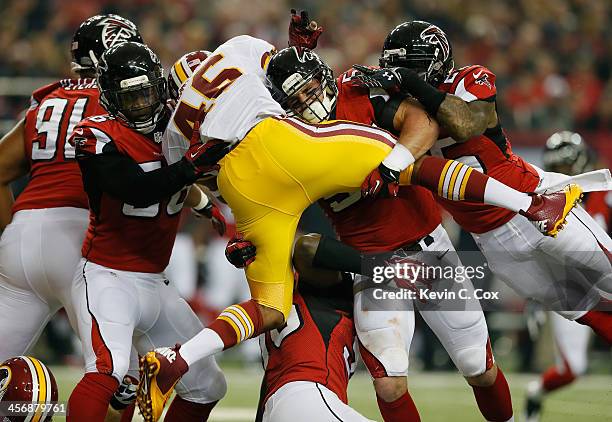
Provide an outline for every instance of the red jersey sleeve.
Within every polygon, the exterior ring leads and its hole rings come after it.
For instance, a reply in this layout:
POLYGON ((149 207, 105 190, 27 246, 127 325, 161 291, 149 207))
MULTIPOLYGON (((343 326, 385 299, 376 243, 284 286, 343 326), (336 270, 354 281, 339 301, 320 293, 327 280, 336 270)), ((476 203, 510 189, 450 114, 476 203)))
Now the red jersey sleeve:
POLYGON ((89 119, 86 119, 78 124, 75 128, 69 140, 70 143, 75 146, 76 160, 86 158, 93 155, 102 154, 104 146, 112 141, 112 140, 106 133, 99 129, 87 125, 89 119))
POLYGON ((495 74, 485 67, 479 65, 475 65, 466 68, 458 74, 453 94, 458 96, 468 103, 476 100, 495 101, 496 91, 495 81, 496 77, 495 74))

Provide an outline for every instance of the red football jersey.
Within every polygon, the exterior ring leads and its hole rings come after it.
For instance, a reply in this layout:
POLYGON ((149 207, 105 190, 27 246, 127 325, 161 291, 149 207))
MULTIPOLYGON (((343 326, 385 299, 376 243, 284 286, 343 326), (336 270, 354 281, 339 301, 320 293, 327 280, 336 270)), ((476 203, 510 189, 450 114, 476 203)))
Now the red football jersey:
POLYGON ((585 193, 584 204, 585 210, 608 232, 612 226, 612 192, 608 191, 597 191, 585 193))
POLYGON ((26 188, 18 197, 13 207, 13 212, 26 209, 66 207, 88 208, 87 196, 84 191, 80 172, 75 159, 74 147, 67 142, 76 124, 84 118, 105 112, 98 102, 99 92, 94 79, 65 79, 38 89, 32 94, 30 107, 25 116, 25 152, 30 166, 30 180, 26 188))
MULTIPOLYGON (((82 249, 82 255, 93 262, 114 269, 137 272, 158 273, 163 271, 167 266, 178 228, 183 202, 186 196, 186 188, 171 197, 145 208, 138 208, 123 202, 102 191, 92 191, 86 186, 90 200, 90 221, 82 249)), ((102 154, 104 146, 109 142, 113 142, 119 153, 130 157, 145 171, 151 171, 166 165, 160 144, 129 128, 107 114, 86 119, 77 125, 71 139, 71 143, 77 142, 79 151, 88 154, 102 154)))
MULTIPOLYGON (((375 200, 362 200, 360 191, 349 193, 341 193, 324 199, 319 202, 331 220, 340 239, 344 242, 362 251, 371 252, 391 251, 417 241, 430 233, 442 222, 438 207, 430 191, 418 186, 401 186, 398 198, 379 198, 375 200)), ((369 89, 353 85, 350 80, 354 70, 349 70, 336 79, 339 92, 336 107, 336 118, 371 125, 376 123, 375 111, 372 102, 372 94, 369 89)))
POLYGON ((276 391, 285 384, 295 381, 311 381, 325 386, 336 394, 346 404, 348 380, 356 368, 354 347, 356 335, 352 318, 349 314, 338 309, 323 298, 307 296, 303 297, 295 291, 291 310, 284 328, 267 332, 260 337, 265 370, 262 392, 263 403, 276 391))
MULTIPOLYGON (((464 142, 459 143, 449 137, 438 140, 431 150, 431 154, 451 159, 458 159, 465 164, 475 168, 517 190, 524 192, 531 192, 537 187, 539 180, 536 170, 521 158, 512 152, 511 145, 499 123, 495 127, 487 129, 482 135, 475 136, 464 142)), ((484 233, 504 224, 514 217, 515 213, 506 209, 468 201, 452 201, 441 198, 437 198, 442 205, 465 230, 475 233, 484 233)), ((494 102, 496 96, 495 75, 487 68, 477 65, 473 65, 456 70, 440 85, 439 89, 458 96, 467 102, 481 100, 494 102)))

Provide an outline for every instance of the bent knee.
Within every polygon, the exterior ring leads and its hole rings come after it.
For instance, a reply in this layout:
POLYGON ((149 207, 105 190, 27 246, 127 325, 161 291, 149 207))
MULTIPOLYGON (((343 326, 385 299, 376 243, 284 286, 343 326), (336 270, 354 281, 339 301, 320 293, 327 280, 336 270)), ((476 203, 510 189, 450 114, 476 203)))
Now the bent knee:
POLYGON ((404 395, 407 391, 407 377, 403 376, 394 376, 392 377, 375 378, 373 382, 376 393, 379 398, 388 403, 396 400, 404 395))
POLYGON ((272 308, 259 304, 262 318, 262 327, 264 331, 268 331, 274 329, 282 327, 285 323, 291 309, 291 307, 286 308, 288 309, 283 308, 282 311, 277 309, 272 308))
POLYGON ((487 353, 485 347, 481 347, 477 348, 466 348, 455 353, 454 360, 457 368, 464 377, 467 378, 477 377, 486 373, 487 371, 487 353))

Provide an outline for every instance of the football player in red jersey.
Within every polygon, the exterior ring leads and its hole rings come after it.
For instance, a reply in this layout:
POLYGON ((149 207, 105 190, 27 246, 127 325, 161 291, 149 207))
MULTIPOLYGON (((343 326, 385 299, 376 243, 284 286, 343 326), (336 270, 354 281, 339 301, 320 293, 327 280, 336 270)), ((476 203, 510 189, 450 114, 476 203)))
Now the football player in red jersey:
MULTIPOLYGON (((35 344, 46 323, 60 308, 64 307, 72 326, 77 327, 71 299, 71 290, 74 272, 80 258, 80 250, 88 220, 88 200, 83 188, 73 146, 68 143, 69 134, 81 119, 104 112, 98 101, 99 94, 95 77, 95 62, 107 48, 128 41, 143 41, 133 22, 116 15, 98 15, 85 20, 74 33, 71 47, 73 78, 61 80, 33 92, 25 117, 0 142, 0 226, 4 229, 0 244, 0 361, 12 356, 24 354, 35 344), (11 182, 28 173, 30 177, 28 185, 15 202, 9 186, 11 182)), ((135 397, 126 383, 122 393, 114 397, 112 403, 116 409, 125 407, 135 397)), ((137 377, 137 360, 135 355, 131 375, 137 377)))
POLYGON ((80 120, 104 112, 98 101, 99 94, 95 78, 94 60, 113 44, 129 41, 143 41, 135 25, 130 21, 115 15, 99 15, 84 21, 74 34, 72 45, 72 67, 78 78, 62 80, 36 90, 33 94, 26 115, 0 143, 0 165, 2 177, 0 200, 1 225, 4 230, 0 244, 0 309, 4 318, 0 321, 0 360, 25 353, 36 341, 46 321, 63 305, 73 326, 75 321, 70 299, 70 289, 88 219, 88 200, 84 191, 74 149, 68 142, 69 135, 80 120), (14 203, 9 183, 29 172, 30 182, 14 203))
POLYGON ((355 350, 355 332, 352 316, 352 281, 342 280, 353 277, 347 273, 341 275, 328 271, 324 274, 326 286, 321 288, 321 280, 300 277, 293 299, 293 304, 285 325, 280 329, 266 332, 259 337, 265 371, 256 422, 284 422, 288 420, 299 422, 334 420, 365 422, 369 420, 348 406, 347 390, 349 379, 356 369, 355 350))
MULTIPOLYGON (((468 201, 448 201, 456 198, 456 180, 463 177, 458 165, 444 168, 440 177, 441 164, 428 160, 422 162, 416 178, 419 183, 426 181, 438 187, 439 202, 463 228, 471 232, 477 244, 487 259, 491 270, 522 296, 532 298, 568 318, 589 326, 608 342, 612 344, 612 317, 601 296, 612 292, 612 240, 587 212, 579 206, 568 214, 566 227, 556 240, 546 237, 521 215, 492 206, 468 201)), ((431 150, 432 154, 455 160, 479 170, 522 192, 545 191, 572 182, 570 177, 541 170, 514 154, 497 116, 495 74, 483 66, 476 65, 455 69, 450 44, 444 32, 436 26, 424 21, 412 21, 401 24, 391 31, 385 41, 380 62, 382 70, 361 69, 366 73, 359 77, 365 86, 382 88, 394 92, 399 91, 413 95, 438 122, 448 136, 438 140, 431 150)), ((580 182, 586 191, 600 189, 601 183, 580 182)))
MULTIPOLYGON (((100 102, 109 113, 88 118, 77 124, 70 140, 74 145, 90 207, 90 221, 82 248, 82 257, 75 274, 73 295, 86 365, 86 374, 70 395, 68 421, 101 421, 113 392, 127 371, 132 345, 141 353, 161 345, 175 343, 192 337, 204 327, 162 272, 167 265, 179 222, 179 215, 186 198, 193 204, 201 202, 201 190, 189 188, 204 171, 210 170, 209 156, 216 161, 226 150, 224 145, 216 149, 214 144, 204 148, 199 144, 187 152, 186 158, 172 165, 166 164, 161 151, 161 135, 168 122, 166 81, 158 58, 147 46, 132 41, 108 49, 99 59, 97 78, 100 91, 100 102)), ((216 403, 226 392, 225 380, 213 357, 198 362, 177 386, 177 395, 166 416, 167 421, 205 420, 216 403)))
MULTIPOLYGON (((542 402, 549 393, 572 383, 586 372, 588 363, 588 347, 590 336, 590 328, 566 319, 555 313, 550 313, 550 319, 555 347, 555 364, 545 370, 539 379, 529 383, 527 387, 527 399, 525 407, 525 422, 536 422, 540 421, 542 410, 542 402)), ((580 134, 569 131, 562 131, 553 134, 547 139, 543 157, 544 170, 548 172, 576 175, 592 169, 596 158, 580 134)), ((606 203, 605 198, 610 192, 595 191, 585 194, 584 205, 585 210, 607 231, 610 214, 610 206, 606 203)))
MULTIPOLYGON (((430 192, 419 186, 400 187, 398 198, 379 198, 376 202, 361 197, 361 192, 334 195, 319 202, 330 218, 341 240, 364 253, 390 252, 417 249, 426 253, 446 252, 445 265, 458 265, 452 244, 442 226, 437 206, 430 192)), ((281 51, 271 60, 268 71, 270 83, 280 90, 290 80, 299 79, 302 85, 296 89, 297 94, 286 99, 287 111, 311 120, 315 114, 321 119, 344 119, 386 128, 396 133, 400 132, 403 124, 421 131, 423 136, 438 128, 429 126, 429 121, 419 122, 410 117, 411 101, 398 98, 391 99, 382 91, 376 92, 351 84, 351 70, 334 80, 329 69, 313 52, 292 47, 281 51), (321 86, 328 88, 329 105, 318 104, 315 95, 308 97, 309 92, 317 92, 321 86)), ((362 296, 367 293, 360 291, 355 298, 355 322, 361 343, 362 355, 373 376, 380 409, 385 421, 418 420, 418 413, 407 391, 408 349, 414 328, 414 316, 412 303, 406 303, 406 312, 389 311, 363 312, 362 296)), ((457 366, 476 391, 492 391, 483 401, 495 402, 497 407, 506 411, 505 420, 509 420, 512 415, 510 395, 501 371, 494 364, 489 345, 485 319, 477 300, 473 299, 465 312, 445 311, 421 313, 440 339, 457 366)), ((473 289, 469 280, 463 283, 464 288, 473 289)), ((486 419, 492 419, 492 414, 485 414, 486 419)))

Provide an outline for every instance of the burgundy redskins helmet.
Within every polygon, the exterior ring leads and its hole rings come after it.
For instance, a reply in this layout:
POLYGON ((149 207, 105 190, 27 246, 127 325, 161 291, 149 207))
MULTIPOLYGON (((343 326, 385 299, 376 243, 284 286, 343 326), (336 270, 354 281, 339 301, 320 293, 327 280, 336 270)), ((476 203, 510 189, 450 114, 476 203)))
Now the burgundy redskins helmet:
POLYGON ((39 360, 29 356, 20 356, 6 360, 0 364, 0 403, 4 404, 0 409, 0 421, 5 422, 15 422, 34 421, 47 422, 52 420, 53 412, 52 404, 57 403, 58 397, 58 388, 54 377, 50 370, 39 360), (17 412, 13 416, 11 411, 7 411, 7 402, 16 402, 24 407, 30 403, 34 405, 29 413, 17 412), (40 406, 44 404, 52 406, 40 406))
POLYGON ((180 88, 193 74, 196 68, 207 59, 211 52, 204 50, 197 50, 185 54, 177 60, 168 73, 168 87, 169 95, 171 100, 177 101, 180 96, 180 88))

